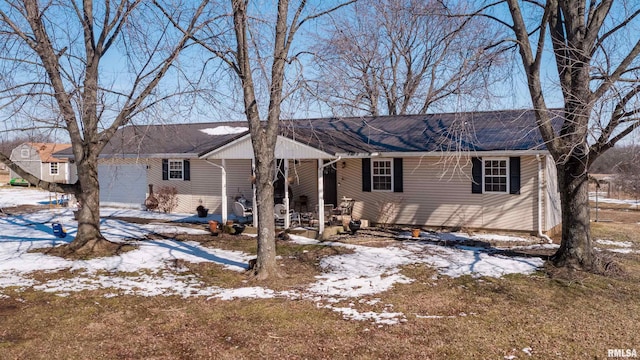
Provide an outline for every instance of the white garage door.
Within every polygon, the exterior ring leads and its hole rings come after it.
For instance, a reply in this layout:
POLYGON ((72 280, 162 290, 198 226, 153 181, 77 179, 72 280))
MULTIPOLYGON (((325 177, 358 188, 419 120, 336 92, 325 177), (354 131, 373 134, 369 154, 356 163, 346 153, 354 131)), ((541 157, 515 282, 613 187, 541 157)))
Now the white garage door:
POLYGON ((146 195, 147 188, 146 165, 134 164, 126 165, 99 165, 98 170, 98 175, 100 186, 100 197, 101 205, 110 206, 140 208, 144 202, 146 195))

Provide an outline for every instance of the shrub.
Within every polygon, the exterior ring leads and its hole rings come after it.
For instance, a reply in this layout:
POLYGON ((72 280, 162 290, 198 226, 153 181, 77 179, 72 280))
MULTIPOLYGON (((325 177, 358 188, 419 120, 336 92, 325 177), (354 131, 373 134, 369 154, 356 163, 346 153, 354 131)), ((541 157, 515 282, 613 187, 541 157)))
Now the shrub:
POLYGON ((165 213, 170 213, 178 206, 177 190, 175 187, 165 186, 159 189, 156 196, 158 203, 158 209, 165 213))

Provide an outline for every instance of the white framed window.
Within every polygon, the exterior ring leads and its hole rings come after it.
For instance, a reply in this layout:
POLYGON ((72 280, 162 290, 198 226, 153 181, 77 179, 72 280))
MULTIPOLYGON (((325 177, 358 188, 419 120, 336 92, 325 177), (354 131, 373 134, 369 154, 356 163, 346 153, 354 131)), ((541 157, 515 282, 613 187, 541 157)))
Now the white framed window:
POLYGON ((184 167, 183 160, 168 160, 168 179, 171 180, 183 180, 184 176, 184 167))
POLYGON ((30 150, 25 148, 26 149, 21 149, 21 158, 29 158, 30 156, 30 150))
POLYGON ((57 162, 53 162, 51 163, 50 164, 50 175, 58 175, 59 173, 59 163, 57 162))
POLYGON ((509 159, 505 158, 483 158, 483 192, 488 193, 508 193, 509 189, 509 159))
POLYGON ((375 159, 371 161, 371 182, 373 191, 393 191, 393 163, 392 159, 375 159))

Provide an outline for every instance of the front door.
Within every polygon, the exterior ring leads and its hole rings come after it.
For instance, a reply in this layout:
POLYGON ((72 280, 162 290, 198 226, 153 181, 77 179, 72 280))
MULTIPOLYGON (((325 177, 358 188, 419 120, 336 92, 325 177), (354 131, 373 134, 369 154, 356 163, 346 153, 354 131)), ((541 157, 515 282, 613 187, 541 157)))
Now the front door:
MULTIPOLYGON (((335 163, 328 166, 324 167, 323 181, 324 191, 324 201, 325 205, 331 204, 335 206, 334 207, 338 205, 337 200, 337 176, 336 172, 335 163)), ((329 160, 324 160, 325 163, 329 162, 329 160)))

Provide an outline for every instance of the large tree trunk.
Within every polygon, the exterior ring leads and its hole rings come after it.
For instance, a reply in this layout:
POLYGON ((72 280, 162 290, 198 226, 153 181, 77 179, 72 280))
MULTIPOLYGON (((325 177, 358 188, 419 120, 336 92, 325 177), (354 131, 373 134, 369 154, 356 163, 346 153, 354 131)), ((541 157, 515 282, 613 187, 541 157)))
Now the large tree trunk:
POLYGON ((100 230, 100 216, 99 187, 97 167, 98 162, 96 157, 87 156, 77 163, 79 182, 81 185, 80 193, 76 194, 81 205, 78 214, 78 229, 76 237, 68 247, 76 253, 99 253, 112 247, 112 243, 105 239, 100 230))
POLYGON ((551 260, 555 266, 567 267, 576 269, 593 270, 594 264, 594 256, 590 231, 590 212, 588 194, 588 176, 585 159, 572 156, 565 162, 558 165, 558 175, 562 212, 562 235, 561 246, 551 260))
POLYGON ((629 6, 632 2, 624 2, 613 7, 614 0, 593 1, 573 0, 530 2, 506 0, 513 24, 510 28, 516 36, 520 55, 527 78, 532 104, 537 113, 538 126, 547 148, 552 154, 557 165, 562 209, 562 244, 552 260, 555 265, 597 272, 604 271, 591 242, 588 194, 588 168, 598 156, 638 128, 637 114, 640 110, 636 105, 640 94, 640 87, 631 84, 638 83, 638 78, 635 73, 640 55, 640 39, 623 35, 628 27, 638 19, 638 7, 629 6), (542 70, 548 63, 549 48, 547 38, 551 41, 558 78, 558 83, 564 102, 564 117, 560 131, 554 125, 554 114, 549 113, 545 97, 558 97, 554 91, 548 92, 552 87, 542 85, 548 81, 542 78, 547 72, 542 70), (629 41, 623 46, 618 42, 619 36, 626 36, 629 41), (593 112, 594 107, 602 108, 600 112, 593 112))
POLYGON ((280 275, 277 267, 276 256, 275 228, 274 217, 274 190, 273 183, 274 161, 273 149, 266 148, 264 149, 256 149, 255 152, 261 152, 261 156, 256 156, 256 181, 257 191, 256 195, 257 207, 258 225, 257 260, 255 270, 255 278, 261 280, 280 275))

